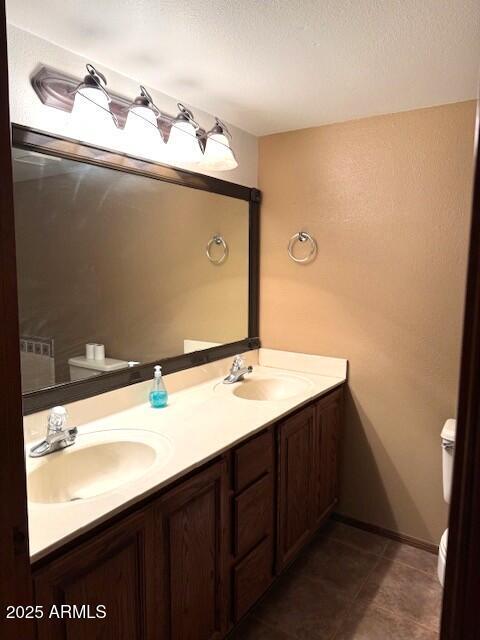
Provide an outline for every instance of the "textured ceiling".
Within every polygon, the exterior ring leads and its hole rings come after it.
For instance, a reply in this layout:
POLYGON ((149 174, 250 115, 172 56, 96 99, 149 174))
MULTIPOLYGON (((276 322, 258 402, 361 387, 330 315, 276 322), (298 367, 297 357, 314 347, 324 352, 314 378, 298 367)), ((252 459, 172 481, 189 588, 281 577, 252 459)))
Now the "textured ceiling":
POLYGON ((258 135, 468 99, 476 97, 478 65, 480 54, 480 2, 475 0, 76 0, 7 0, 8 20, 17 26, 120 72, 143 83, 221 117, 242 128, 258 135))

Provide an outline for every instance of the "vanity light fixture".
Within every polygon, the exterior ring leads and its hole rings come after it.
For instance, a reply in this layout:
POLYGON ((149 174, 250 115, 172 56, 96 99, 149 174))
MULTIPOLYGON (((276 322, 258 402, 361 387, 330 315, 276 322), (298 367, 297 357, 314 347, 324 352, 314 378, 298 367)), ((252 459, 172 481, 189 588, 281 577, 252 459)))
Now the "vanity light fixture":
POLYGON ((110 110, 110 103, 111 99, 106 89, 107 82, 105 76, 96 70, 91 64, 87 64, 86 67, 88 72, 81 83, 73 90, 74 98, 72 113, 72 120, 74 124, 83 129, 95 127, 94 125, 105 126, 105 124, 118 126, 118 122, 116 117, 110 110))
POLYGON ((178 102, 179 113, 175 116, 159 111, 145 87, 140 86, 140 95, 133 101, 106 89, 107 80, 92 64, 86 64, 87 74, 82 81, 75 77, 45 66, 39 67, 31 78, 32 87, 43 104, 72 113, 72 137, 96 144, 101 130, 103 140, 107 131, 107 145, 118 150, 123 149, 122 137, 128 137, 128 147, 133 148, 136 155, 145 156, 152 160, 195 165, 208 170, 217 171, 229 170, 239 166, 231 145, 231 135, 226 125, 217 117, 213 128, 207 132, 197 123, 191 110, 178 102))
POLYGON ((145 87, 140 84, 140 95, 137 96, 129 108, 124 130, 129 139, 129 143, 136 151, 140 155, 144 155, 150 158, 157 159, 162 159, 165 155, 161 148, 165 146, 162 132, 158 125, 158 119, 161 114, 159 109, 154 103, 151 96, 145 87))
POLYGON ((181 103, 177 103, 179 113, 173 121, 167 145, 168 147, 168 158, 190 164, 196 164, 203 163, 203 156, 197 135, 199 129, 199 125, 195 120, 192 112, 181 103))
POLYGON ((202 167, 208 169, 216 171, 229 170, 236 168, 238 164, 233 151, 230 145, 230 141, 232 137, 226 125, 220 119, 216 117, 214 126, 206 135, 206 142, 202 167))
POLYGON ((127 118, 125 125, 125 130, 132 127, 132 131, 143 133, 145 130, 148 134, 152 132, 152 127, 160 133, 158 128, 157 119, 160 115, 160 111, 153 102, 152 97, 144 86, 140 85, 140 95, 137 96, 129 108, 127 118))

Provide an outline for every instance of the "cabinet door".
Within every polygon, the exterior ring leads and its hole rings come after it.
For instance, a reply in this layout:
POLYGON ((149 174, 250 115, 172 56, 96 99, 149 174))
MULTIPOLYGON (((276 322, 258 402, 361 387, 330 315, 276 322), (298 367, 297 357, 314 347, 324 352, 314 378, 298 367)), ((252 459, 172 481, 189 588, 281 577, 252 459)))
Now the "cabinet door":
POLYGON ((95 537, 92 541, 82 544, 73 551, 52 562, 35 574, 34 580, 36 604, 43 605, 44 618, 37 621, 38 640, 153 640, 155 636, 151 622, 156 606, 150 599, 150 592, 154 593, 150 584, 152 561, 151 550, 151 521, 147 512, 140 512, 95 537), (105 606, 105 618, 88 617, 98 615, 97 605, 105 606))
POLYGON ((339 389, 318 402, 315 409, 314 438, 314 463, 313 504, 312 511, 315 522, 313 526, 318 526, 328 512, 334 505, 338 498, 338 454, 339 438, 342 419, 343 400, 343 390, 339 389))
POLYGON ((311 498, 313 455, 312 455, 314 412, 313 407, 308 407, 291 418, 280 424, 278 430, 278 471, 279 475, 278 492, 278 521, 277 568, 281 569, 292 559, 305 543, 311 533, 311 498))
POLYGON ((228 488, 226 463, 220 462, 199 473, 166 494, 155 503, 155 535, 157 552, 161 565, 160 609, 158 613, 159 629, 158 638, 162 640, 210 640, 222 637, 226 629, 227 597, 226 589, 227 531, 228 488))

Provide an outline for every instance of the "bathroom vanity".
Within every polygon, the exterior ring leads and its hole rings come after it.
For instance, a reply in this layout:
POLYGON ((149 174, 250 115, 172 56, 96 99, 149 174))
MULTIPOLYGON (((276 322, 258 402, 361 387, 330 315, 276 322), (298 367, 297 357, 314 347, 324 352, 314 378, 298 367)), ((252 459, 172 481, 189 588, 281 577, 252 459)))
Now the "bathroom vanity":
MULTIPOLYGON (((93 434, 101 423, 106 429, 131 423, 133 415, 148 415, 159 424, 158 431, 172 440, 173 453, 163 470, 132 483, 132 491, 144 491, 110 514, 95 518, 95 509, 103 497, 60 503, 30 505, 31 540, 34 546, 34 578, 35 602, 47 611, 54 604, 89 604, 93 614, 97 605, 106 606, 107 618, 94 620, 43 620, 38 626, 38 639, 100 637, 102 626, 108 625, 108 638, 171 640, 222 638, 261 597, 284 568, 294 559, 330 514, 336 502, 338 446, 342 423, 343 383, 346 377, 294 372, 261 365, 255 367, 251 379, 230 386, 211 380, 173 395, 171 411, 182 409, 186 423, 188 405, 203 397, 198 410, 216 407, 216 416, 210 415, 211 429, 203 431, 203 450, 189 454, 195 468, 186 467, 188 456, 178 450, 183 436, 169 430, 167 414, 139 406, 84 427, 93 434), (288 383, 300 385, 289 398, 267 399, 269 391, 279 396, 288 383), (53 539, 69 529, 62 516, 73 524, 71 532, 59 540, 53 539), (49 530, 48 520, 57 517, 57 531, 49 530), (251 428, 246 426, 251 415, 251 428)), ((185 434, 195 449, 195 424, 185 425, 185 434)), ((72 452, 75 445, 60 455, 72 452)))
POLYGON ((336 504, 338 446, 342 420, 342 402, 347 363, 341 359, 261 349, 258 334, 259 191, 20 127, 12 128, 20 329, 30 548, 36 607, 44 614, 36 620, 38 640, 108 638, 119 640, 210 640, 223 638, 257 601, 318 530, 336 504), (69 446, 57 452, 44 442, 48 411, 56 405, 67 405, 69 446), (167 408, 154 410, 148 403, 154 365, 161 364, 170 396, 167 408), (60 607, 61 619, 48 615, 54 605, 60 607))

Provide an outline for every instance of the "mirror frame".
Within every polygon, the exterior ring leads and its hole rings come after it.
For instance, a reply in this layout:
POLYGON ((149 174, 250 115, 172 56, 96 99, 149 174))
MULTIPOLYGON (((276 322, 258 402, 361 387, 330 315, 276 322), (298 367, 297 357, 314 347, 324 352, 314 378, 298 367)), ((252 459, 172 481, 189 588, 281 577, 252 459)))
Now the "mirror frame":
POLYGON ((249 204, 248 336, 242 340, 202 350, 158 360, 79 381, 61 383, 54 386, 22 394, 24 416, 56 405, 70 403, 151 379, 153 365, 161 364, 164 375, 202 365, 259 347, 259 239, 260 228, 259 221, 261 194, 259 190, 205 175, 141 159, 119 152, 97 147, 71 139, 61 137, 20 125, 12 124, 12 146, 129 173, 244 200, 249 204))

